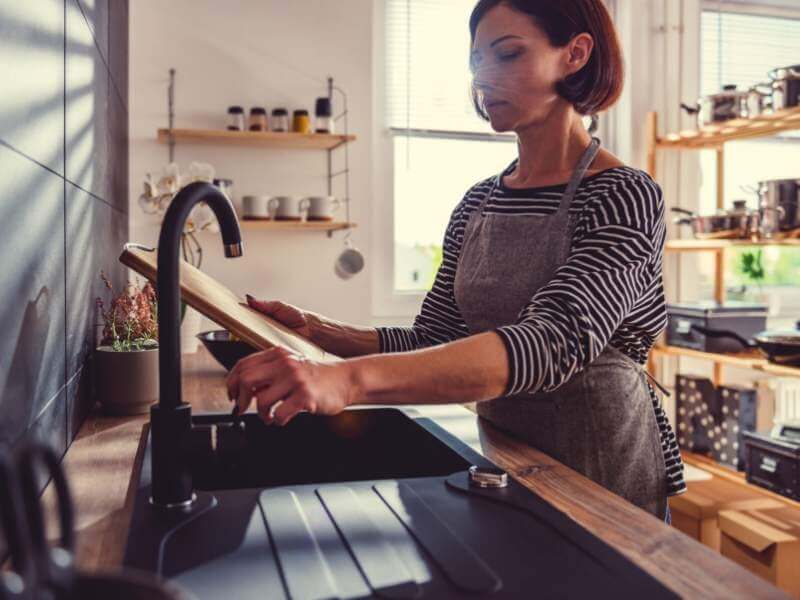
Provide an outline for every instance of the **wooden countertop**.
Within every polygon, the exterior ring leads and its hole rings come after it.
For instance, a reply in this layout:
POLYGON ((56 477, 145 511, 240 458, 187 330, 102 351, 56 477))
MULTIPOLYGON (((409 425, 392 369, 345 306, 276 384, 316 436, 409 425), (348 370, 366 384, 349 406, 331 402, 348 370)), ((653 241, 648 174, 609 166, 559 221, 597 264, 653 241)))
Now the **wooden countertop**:
MULTIPOLYGON (((695 597, 786 598, 781 591, 697 542, 663 523, 544 454, 503 434, 462 406, 415 408, 507 471, 514 477, 561 510, 682 596, 695 597)), ((76 506, 77 562, 81 568, 89 570, 114 568, 121 564, 132 507, 129 485, 142 427, 149 416, 119 418, 93 413, 84 424, 65 457, 64 464, 76 506)), ((223 384, 225 371, 203 350, 183 358, 183 397, 199 411, 229 411, 229 406, 223 384)))

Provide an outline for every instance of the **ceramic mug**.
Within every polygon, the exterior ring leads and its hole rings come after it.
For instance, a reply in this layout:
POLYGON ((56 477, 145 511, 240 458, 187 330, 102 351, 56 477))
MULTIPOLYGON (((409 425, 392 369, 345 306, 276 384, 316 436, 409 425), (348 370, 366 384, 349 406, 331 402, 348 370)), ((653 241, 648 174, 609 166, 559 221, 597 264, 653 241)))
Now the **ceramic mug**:
POLYGON ((269 204, 271 200, 269 195, 246 195, 242 197, 243 218, 262 219, 266 219, 270 217, 270 213, 269 204))
POLYGON ((345 248, 340 254, 336 260, 334 266, 335 273, 342 279, 346 280, 352 277, 358 273, 364 268, 365 262, 363 254, 351 244, 348 238, 345 242, 345 248))
POLYGON ((280 196, 270 199, 268 205, 270 213, 275 220, 286 220, 299 221, 303 219, 303 213, 308 209, 309 203, 307 198, 300 199, 290 196, 280 196))
POLYGON ((307 198, 308 202, 307 220, 312 221, 329 221, 333 220, 333 213, 341 206, 341 201, 333 196, 312 196, 307 198))

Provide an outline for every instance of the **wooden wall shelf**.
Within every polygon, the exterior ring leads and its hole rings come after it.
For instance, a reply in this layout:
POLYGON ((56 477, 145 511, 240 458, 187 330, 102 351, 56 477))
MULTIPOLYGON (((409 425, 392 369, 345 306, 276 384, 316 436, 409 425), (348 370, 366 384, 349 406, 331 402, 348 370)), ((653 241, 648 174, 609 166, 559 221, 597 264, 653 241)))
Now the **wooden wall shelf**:
POLYGON ((243 219, 239 222, 245 230, 260 231, 325 231, 329 232, 354 228, 358 226, 356 223, 325 221, 283 221, 261 220, 253 220, 243 219))
POLYGON ((732 240, 728 239, 712 240, 692 239, 670 240, 665 243, 664 251, 669 252, 702 251, 714 251, 737 247, 764 246, 800 247, 800 239, 792 237, 793 238, 750 241, 752 240, 732 240))
MULTIPOLYGON (((288 149, 308 149, 331 150, 356 139, 355 135, 315 134, 307 134, 287 132, 268 132, 234 131, 210 129, 172 129, 173 139, 177 142, 209 143, 235 145, 244 145, 288 149)), ((157 131, 158 141, 162 143, 169 143, 170 129, 162 128, 157 131)))
POLYGON ((680 356, 704 360, 712 361, 718 364, 730 366, 738 368, 754 370, 778 376, 800 377, 800 367, 783 366, 770 362, 757 353, 711 353, 675 346, 657 345, 652 348, 651 353, 655 356, 680 356))
POLYGON ((661 136, 656 139, 656 146, 663 148, 717 148, 729 141, 770 136, 785 131, 800 129, 800 107, 794 107, 773 113, 745 119, 736 119, 717 124, 706 126, 698 130, 688 130, 661 136))

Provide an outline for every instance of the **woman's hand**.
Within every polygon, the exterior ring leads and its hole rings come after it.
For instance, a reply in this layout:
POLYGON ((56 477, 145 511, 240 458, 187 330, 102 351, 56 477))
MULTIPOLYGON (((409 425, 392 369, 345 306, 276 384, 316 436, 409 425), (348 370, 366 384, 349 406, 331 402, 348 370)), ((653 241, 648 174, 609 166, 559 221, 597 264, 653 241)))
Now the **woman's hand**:
POLYGON ((258 300, 248 294, 246 296, 248 304, 250 307, 284 325, 307 340, 312 340, 312 335, 311 322, 308 313, 292 305, 276 300, 270 301, 258 300))
POLYGON ((258 413, 265 423, 283 425, 289 422, 297 413, 305 411, 314 414, 335 415, 357 401, 359 393, 354 374, 347 361, 332 363, 321 363, 300 357, 282 348, 277 347, 253 354, 239 361, 230 372, 226 381, 230 400, 236 402, 237 414, 244 413, 255 400, 258 413))

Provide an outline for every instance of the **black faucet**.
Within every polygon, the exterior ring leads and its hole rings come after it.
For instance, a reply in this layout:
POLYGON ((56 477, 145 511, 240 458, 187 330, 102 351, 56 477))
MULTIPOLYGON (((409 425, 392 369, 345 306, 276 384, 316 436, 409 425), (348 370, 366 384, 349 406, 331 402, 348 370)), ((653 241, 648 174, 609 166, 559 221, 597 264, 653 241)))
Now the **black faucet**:
POLYGON ((194 498, 191 474, 188 465, 187 449, 191 432, 191 406, 182 401, 181 379, 179 249, 186 220, 193 207, 200 202, 205 202, 213 211, 219 224, 223 241, 225 256, 230 258, 242 256, 243 252, 239 225, 232 203, 218 188, 208 182, 194 182, 182 188, 171 202, 163 219, 158 246, 158 272, 157 285, 159 340, 159 403, 151 407, 152 468, 152 504, 161 507, 188 509, 194 498))

